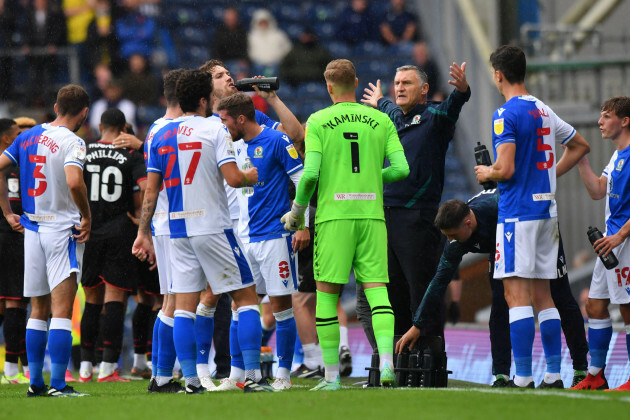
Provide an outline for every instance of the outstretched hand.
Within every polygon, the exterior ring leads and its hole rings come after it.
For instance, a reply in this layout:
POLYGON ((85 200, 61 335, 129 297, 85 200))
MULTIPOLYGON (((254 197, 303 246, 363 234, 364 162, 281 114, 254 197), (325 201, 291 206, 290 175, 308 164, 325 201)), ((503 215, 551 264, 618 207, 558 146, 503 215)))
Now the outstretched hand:
POLYGON ((378 79, 375 86, 373 83, 369 83, 369 87, 364 89, 363 99, 361 99, 361 102, 374 108, 377 108, 378 104, 378 100, 382 98, 383 96, 381 88, 381 84, 380 79, 378 79))
POLYGON ((459 92, 464 93, 467 91, 469 86, 466 79, 466 75, 465 71, 466 67, 466 62, 462 62, 461 67, 456 63, 455 62, 449 67, 450 71, 449 73, 453 80, 449 80, 448 83, 454 86, 459 92))

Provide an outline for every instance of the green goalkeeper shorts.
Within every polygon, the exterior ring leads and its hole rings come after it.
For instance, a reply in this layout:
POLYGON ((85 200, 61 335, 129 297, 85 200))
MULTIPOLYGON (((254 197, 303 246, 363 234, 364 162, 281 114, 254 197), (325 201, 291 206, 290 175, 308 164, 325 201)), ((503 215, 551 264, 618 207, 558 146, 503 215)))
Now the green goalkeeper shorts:
POLYGON ((370 219, 341 219, 328 221, 316 224, 314 240, 314 260, 313 258, 315 280, 338 284, 347 284, 351 268, 354 268, 356 280, 363 283, 388 283, 387 248, 387 237, 385 221, 370 219))

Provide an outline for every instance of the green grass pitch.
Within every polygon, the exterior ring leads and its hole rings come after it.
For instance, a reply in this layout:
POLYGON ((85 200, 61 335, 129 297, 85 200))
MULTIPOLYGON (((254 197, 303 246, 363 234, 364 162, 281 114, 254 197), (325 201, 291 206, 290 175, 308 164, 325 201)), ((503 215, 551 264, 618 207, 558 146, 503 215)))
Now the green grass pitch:
POLYGON ((496 390, 486 386, 450 380, 448 389, 364 389, 350 385, 359 378, 346 378, 344 382, 344 390, 337 392, 308 392, 309 388, 315 385, 315 380, 295 380, 293 389, 279 393, 247 394, 238 391, 205 393, 201 395, 163 394, 146 394, 147 381, 133 381, 129 383, 100 383, 74 384, 78 390, 92 395, 84 398, 26 398, 27 385, 0 385, 0 419, 68 420, 177 419, 232 419, 237 420, 278 419, 377 419, 381 420, 408 419, 535 419, 580 419, 594 417, 601 419, 627 418, 630 411, 630 393, 591 391, 544 391, 496 390))

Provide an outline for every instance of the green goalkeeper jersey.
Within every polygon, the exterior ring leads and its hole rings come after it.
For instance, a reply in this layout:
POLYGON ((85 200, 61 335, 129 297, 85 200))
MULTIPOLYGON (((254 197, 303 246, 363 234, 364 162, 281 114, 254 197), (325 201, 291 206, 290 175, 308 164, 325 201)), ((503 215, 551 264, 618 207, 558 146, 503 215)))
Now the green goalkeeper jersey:
POLYGON ((403 150, 394 125, 387 115, 375 109, 353 102, 340 102, 311 115, 307 122, 305 142, 306 152, 320 152, 322 157, 320 169, 316 223, 341 219, 373 219, 384 220, 383 203, 383 183, 382 172, 385 157, 394 152, 403 150))

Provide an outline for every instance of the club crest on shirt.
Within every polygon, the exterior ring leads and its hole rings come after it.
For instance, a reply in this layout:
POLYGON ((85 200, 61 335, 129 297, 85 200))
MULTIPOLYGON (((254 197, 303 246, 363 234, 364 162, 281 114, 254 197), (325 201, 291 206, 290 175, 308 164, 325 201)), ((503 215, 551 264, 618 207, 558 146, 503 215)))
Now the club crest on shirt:
POLYGON ((497 135, 499 135, 503 133, 504 129, 504 120, 505 119, 502 118, 494 120, 494 133, 497 135))
POLYGON ((263 150, 262 146, 259 146, 255 148, 253 157, 256 158, 262 158, 263 156, 263 150))
POLYGON ((616 169, 617 171, 621 171, 623 167, 625 160, 626 159, 620 159, 617 164, 616 169))
POLYGON ((411 124, 414 125, 420 124, 421 120, 421 116, 422 115, 418 114, 413 117, 411 124))
POLYGON ((289 154, 293 159, 297 159, 298 158, 298 154, 296 149, 295 149, 293 144, 289 144, 291 145, 286 146, 286 150, 287 150, 289 154))

